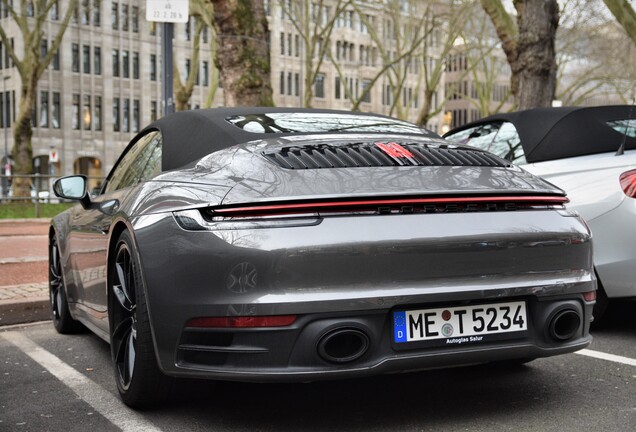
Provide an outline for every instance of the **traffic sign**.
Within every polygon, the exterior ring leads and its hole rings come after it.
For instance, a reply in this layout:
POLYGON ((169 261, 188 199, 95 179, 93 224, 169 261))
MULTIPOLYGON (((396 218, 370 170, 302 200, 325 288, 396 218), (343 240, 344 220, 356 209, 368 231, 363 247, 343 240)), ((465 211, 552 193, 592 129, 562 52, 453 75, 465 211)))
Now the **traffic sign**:
POLYGON ((186 23, 189 19, 189 0, 146 0, 146 21, 175 23, 186 23))

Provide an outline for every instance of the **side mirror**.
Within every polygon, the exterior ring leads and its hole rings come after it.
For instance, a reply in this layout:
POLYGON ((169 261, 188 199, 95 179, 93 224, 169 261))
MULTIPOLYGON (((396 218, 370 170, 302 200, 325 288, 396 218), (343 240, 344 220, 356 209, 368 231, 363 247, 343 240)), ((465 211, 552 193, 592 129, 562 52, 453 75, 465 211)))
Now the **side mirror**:
POLYGON ((55 195, 61 198, 73 200, 79 200, 84 208, 87 208, 90 204, 90 198, 87 192, 87 178, 82 175, 76 175, 72 176, 69 176, 57 179, 54 184, 53 191, 55 195))

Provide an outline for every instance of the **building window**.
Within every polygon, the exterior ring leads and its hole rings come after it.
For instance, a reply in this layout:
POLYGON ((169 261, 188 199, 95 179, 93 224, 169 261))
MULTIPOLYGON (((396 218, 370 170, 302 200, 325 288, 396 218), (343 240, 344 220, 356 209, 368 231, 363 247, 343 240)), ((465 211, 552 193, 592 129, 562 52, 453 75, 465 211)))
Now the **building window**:
POLYGON ((295 57, 299 57, 300 55, 300 46, 299 35, 295 35, 295 57))
POLYGON ((113 100, 113 131, 118 132, 119 132, 120 128, 120 124, 119 122, 120 114, 119 116, 120 110, 119 105, 120 99, 116 96, 113 100))
POLYGON ((126 4, 122 4, 121 7, 121 26, 123 31, 128 31, 129 27, 128 26, 129 19, 128 21, 128 5, 126 4))
POLYGON ((0 128, 4 128, 5 127, 4 122, 5 118, 4 117, 4 95, 1 91, 0 94, 0 128))
POLYGON ((79 4, 76 3, 75 7, 72 12, 72 17, 71 19, 73 24, 77 24, 79 21, 79 4))
POLYGON ((283 95, 285 94, 285 90, 284 86, 285 82, 285 73, 281 71, 280 74, 279 84, 280 86, 280 94, 283 95))
POLYGON ((83 58, 82 57, 83 66, 83 73, 89 74, 90 72, 90 46, 86 45, 83 45, 83 54, 82 52, 83 58))
POLYGON ((93 25, 97 27, 101 26, 101 0, 93 0, 92 17, 93 25))
MULTIPOLYGON (((13 60, 11 58, 8 51, 6 49, 5 51, 5 68, 13 68, 14 66, 13 60)), ((10 45, 12 50, 14 50, 15 49, 14 44, 14 38, 11 38, 10 41, 10 45)))
POLYGON ((315 97, 322 98, 326 97, 325 96, 325 92, 324 85, 325 75, 323 74, 317 74, 315 81, 315 97))
POLYGON ((43 59, 47 56, 48 52, 48 40, 44 38, 44 39, 41 40, 40 49, 40 58, 43 59))
POLYGON ((133 119, 132 130, 133 132, 137 132, 139 131, 140 121, 140 102, 138 99, 134 99, 136 100, 133 100, 133 119))
POLYGON ((48 103, 48 92, 44 91, 40 93, 40 119, 39 126, 43 128, 49 128, 48 103))
POLYGON ((123 77, 125 78, 129 78, 130 74, 130 72, 129 51, 123 51, 122 54, 122 59, 123 77))
POLYGON ((295 73, 294 78, 295 92, 295 96, 299 96, 300 94, 300 78, 299 73, 295 73))
POLYGON ((287 38, 287 55, 291 57, 292 55, 292 34, 290 33, 288 33, 287 38))
POLYGON ((72 72, 79 72, 80 68, 79 63, 79 45, 74 43, 72 45, 72 72))
POLYGON ((34 128, 38 127, 38 114, 37 95, 33 105, 31 109, 31 116, 30 123, 32 128, 34 128))
POLYGON ((94 47, 94 59, 93 57, 94 63, 94 74, 99 75, 101 75, 101 48, 99 47, 94 47))
POLYGON ((112 3, 111 12, 111 26, 113 30, 118 30, 119 28, 119 12, 118 3, 114 2, 112 3))
POLYGON ((120 68, 119 63, 119 50, 115 49, 112 52, 113 75, 115 77, 119 77, 120 68))
POLYGON ((370 103, 371 101, 371 91, 369 88, 369 91, 365 94, 366 89, 370 87, 372 81, 368 80, 362 80, 362 94, 363 92, 362 102, 365 102, 370 103))
MULTIPOLYGON (((50 11, 50 19, 54 21, 60 20, 59 19, 59 5, 57 0, 52 4, 50 11)), ((5 14, 4 16, 6 19, 7 15, 7 9, 5 9, 5 14)))
POLYGON ((285 54, 285 33, 281 32, 280 35, 280 54, 284 56, 285 54))
POLYGON ((60 105, 60 92, 53 92, 52 96, 53 95, 51 111, 51 124, 52 128, 56 129, 60 128, 61 123, 60 112, 61 114, 60 105))
POLYGON ((77 130, 81 129, 80 128, 80 95, 78 94, 73 94, 72 119, 72 129, 77 130))
POLYGON ((190 41, 191 39, 191 33, 193 17, 190 17, 188 21, 185 24, 185 37, 187 41, 190 41))
POLYGON ((156 55, 151 53, 150 58, 150 77, 151 81, 156 81, 157 79, 157 66, 156 55))
MULTIPOLYGON (((10 92, 6 92, 4 95, 4 107, 5 107, 4 111, 4 116, 1 117, 4 119, 4 126, 2 127, 10 128, 11 126, 11 96, 10 92)), ((0 100, 2 97, 2 93, 0 93, 0 100)))
POLYGON ((97 132, 102 130, 102 97, 100 96, 95 96, 95 101, 93 121, 94 128, 97 132))
POLYGON ((126 98, 122 99, 122 131, 125 132, 129 132, 130 130, 130 100, 131 99, 126 98))
POLYGON ((139 56, 139 52, 133 52, 133 56, 132 60, 133 66, 133 78, 135 79, 139 79, 140 77, 140 71, 139 56))
POLYGON ((131 9, 131 22, 132 30, 134 33, 138 33, 139 27, 139 10, 137 6, 132 6, 131 9))
POLYGON ((89 8, 89 0, 81 0, 80 10, 80 14, 81 24, 85 25, 89 25, 90 21, 89 20, 90 15, 89 8))
POLYGON ((89 95, 84 95, 83 98, 83 129, 86 130, 90 130, 91 128, 92 121, 91 116, 91 96, 89 95))
POLYGON ((287 95, 292 95, 292 74, 290 71, 287 75, 287 95))
POLYGON ((202 65, 202 78, 203 86, 207 87, 209 84, 209 69, 208 62, 203 60, 202 65))
POLYGON ((204 26, 202 30, 202 35, 203 43, 208 43, 208 27, 206 26, 204 26))
POLYGON ((150 120, 154 122, 155 121, 157 120, 157 101, 151 101, 151 107, 150 116, 150 120))
MULTIPOLYGON (((52 64, 53 70, 59 71, 60 69, 60 51, 61 47, 58 47, 58 49, 55 53, 52 60, 52 64)), ((0 65, 1 63, 1 58, 0 60, 0 65)), ((1 70, 1 66, 0 68, 1 70)))
POLYGON ((190 59, 185 59, 185 81, 188 81, 190 75, 191 69, 190 59))
POLYGON ((341 77, 337 76, 335 78, 335 83, 334 87, 335 91, 335 99, 341 99, 341 89, 340 78, 341 77))

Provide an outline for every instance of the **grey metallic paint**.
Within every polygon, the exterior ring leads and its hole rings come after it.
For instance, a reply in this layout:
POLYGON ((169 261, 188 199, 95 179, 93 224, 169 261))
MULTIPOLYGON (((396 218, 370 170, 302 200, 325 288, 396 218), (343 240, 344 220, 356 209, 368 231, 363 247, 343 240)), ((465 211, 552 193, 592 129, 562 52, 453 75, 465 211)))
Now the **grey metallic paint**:
POLYGON ((590 232, 581 220, 556 209, 503 212, 319 216, 287 226, 232 226, 230 222, 211 223, 197 231, 184 229, 174 217, 184 211, 224 205, 308 199, 366 197, 503 195, 563 195, 560 190, 518 168, 458 167, 388 167, 287 171, 268 162, 259 151, 287 143, 290 137, 266 142, 261 141, 218 151, 185 169, 165 172, 132 188, 97 197, 88 211, 77 206, 55 217, 52 223, 59 242, 72 315, 108 341, 107 280, 108 255, 122 227, 133 233, 143 272, 155 347, 160 368, 168 375, 247 380, 307 380, 400 371, 514 358, 531 358, 570 352, 589 345, 589 331, 592 303, 583 300, 582 293, 595 290, 590 232), (394 307, 412 308, 502 301, 513 299, 526 299, 532 325, 526 337, 457 347, 393 349, 390 313, 394 307), (315 345, 328 330, 342 326, 361 329, 373 336, 370 351, 353 364, 334 365, 317 358, 315 345), (277 329, 189 330, 183 328, 190 318, 212 316, 278 315, 297 314, 300 318, 291 326, 277 329), (580 312, 583 320, 573 341, 555 342, 544 333, 545 323, 557 309, 568 306, 580 312), (218 338, 230 332, 234 341, 228 346, 209 345, 210 363, 192 361, 185 338, 218 338), (247 264, 259 274, 254 284, 240 293, 230 288, 229 275, 237 265, 247 264), (217 357, 227 360, 214 365, 217 357))

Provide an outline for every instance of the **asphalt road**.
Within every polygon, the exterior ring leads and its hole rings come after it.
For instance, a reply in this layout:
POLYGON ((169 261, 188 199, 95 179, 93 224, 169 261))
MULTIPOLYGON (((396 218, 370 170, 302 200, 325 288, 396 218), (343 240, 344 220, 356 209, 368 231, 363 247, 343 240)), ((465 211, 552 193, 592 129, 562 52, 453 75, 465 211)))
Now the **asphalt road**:
POLYGON ((354 380, 301 384, 260 384, 189 382, 180 386, 168 405, 159 410, 138 413, 125 408, 118 399, 109 359, 109 346, 89 332, 73 336, 58 335, 49 323, 0 329, 0 431, 239 431, 577 431, 636 431, 636 302, 625 302, 609 309, 610 320, 594 333, 594 342, 586 352, 533 361, 519 367, 478 366, 354 380))

